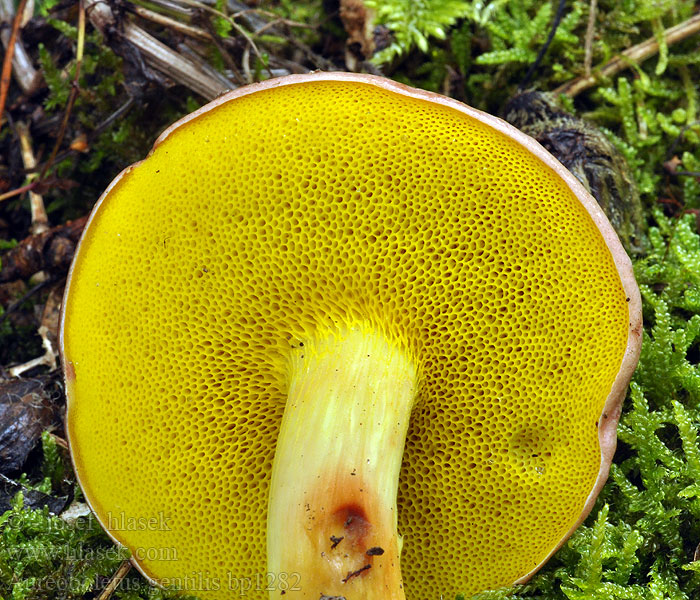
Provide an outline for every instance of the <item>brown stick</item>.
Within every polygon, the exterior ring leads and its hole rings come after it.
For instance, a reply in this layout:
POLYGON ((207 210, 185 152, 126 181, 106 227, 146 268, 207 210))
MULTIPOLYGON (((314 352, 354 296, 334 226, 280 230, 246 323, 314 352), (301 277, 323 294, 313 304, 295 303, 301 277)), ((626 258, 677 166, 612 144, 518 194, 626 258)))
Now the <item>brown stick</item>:
MULTIPOLYGON (((565 83, 554 90, 554 94, 566 94, 573 98, 580 93, 594 86, 601 80, 614 75, 627 68, 630 63, 638 63, 643 61, 657 53, 660 48, 656 38, 650 38, 645 41, 624 51, 599 69, 597 73, 589 76, 582 76, 565 83)), ((700 14, 697 14, 682 23, 666 30, 664 36, 668 46, 679 42, 700 31, 700 14)))
POLYGON ((49 432, 49 436, 53 439, 57 446, 58 446, 66 450, 70 449, 69 448, 67 441, 63 438, 53 433, 49 432))
POLYGON ((108 600, 121 582, 129 572, 132 566, 128 560, 122 563, 119 568, 112 577, 107 585, 100 595, 97 600, 108 600))
MULTIPOLYGON (((155 38, 131 21, 125 19, 120 30, 121 38, 136 48, 148 66, 181 84, 208 100, 212 100, 219 95, 235 86, 231 83, 223 84, 220 76, 214 78, 196 65, 155 38)), ((100 0, 85 0, 87 15, 93 26, 101 32, 108 41, 110 38, 110 30, 117 27, 117 20, 109 4, 100 0)))
MULTIPOLYGON (((17 39, 14 44, 14 53, 12 61, 13 71, 16 81, 22 90, 24 94, 31 95, 37 92, 41 87, 43 83, 43 77, 34 67, 27 51, 22 42, 19 33, 17 39)), ((12 23, 15 12, 13 0, 0 0, 0 22, 12 23)), ((2 28, 0 31, 0 40, 6 49, 10 47, 11 28, 2 28)))
POLYGON ((180 83, 209 100, 234 87, 236 85, 223 86, 219 80, 213 78, 197 69, 195 65, 131 22, 127 21, 123 25, 123 37, 139 49, 147 64, 169 77, 180 83))
POLYGON ((35 181, 31 183, 9 191, 5 193, 0 195, 0 202, 13 197, 34 189, 38 186, 39 181, 35 181))
POLYGON ((4 114, 10 83, 13 56, 22 17, 27 1, 28 0, 20 0, 13 22, 12 32, 8 44, 3 62, 2 71, 0 77, 0 128, 2 125, 2 115, 4 114))
POLYGON ((54 146, 50 155, 43 167, 39 176, 40 180, 44 178, 46 174, 51 167, 61 145, 64 137, 73 107, 77 98, 79 87, 79 80, 84 49, 85 31, 85 8, 83 0, 80 0, 79 5, 78 38, 76 52, 76 70, 64 115, 54 146))
POLYGON ((202 29, 184 23, 137 5, 134 5, 129 8, 133 13, 142 18, 169 28, 182 34, 203 41, 212 41, 212 36, 202 29))
POLYGON ((585 43, 584 70, 584 75, 588 78, 591 74, 593 37, 595 33, 595 21, 597 13, 597 0, 590 0, 589 9, 589 15, 586 34, 585 43))
MULTIPOLYGON (((222 18, 229 22, 235 31, 237 31, 246 41, 253 50, 260 62, 264 64, 265 62, 258 48, 252 39, 248 34, 236 21, 226 14, 212 7, 194 0, 179 0, 180 3, 191 7, 200 9, 211 14, 222 18)), ((271 70, 267 67, 268 72, 271 70)), ((272 76, 271 71, 269 76, 272 76)))

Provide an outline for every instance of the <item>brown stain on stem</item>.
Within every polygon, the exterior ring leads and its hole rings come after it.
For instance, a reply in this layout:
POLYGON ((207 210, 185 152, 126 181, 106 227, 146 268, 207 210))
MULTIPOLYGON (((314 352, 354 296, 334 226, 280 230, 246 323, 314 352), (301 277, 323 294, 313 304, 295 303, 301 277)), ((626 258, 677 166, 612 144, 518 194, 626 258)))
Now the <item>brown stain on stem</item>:
POLYGON ((359 597, 368 598, 379 597, 388 590, 402 590, 398 551, 398 539, 395 527, 395 506, 383 506, 379 495, 371 483, 371 477, 359 468, 345 475, 336 471, 321 477, 316 485, 305 496, 303 511, 308 541, 315 549, 309 554, 319 558, 316 562, 307 566, 315 574, 314 589, 308 589, 309 597, 317 597, 319 593, 327 595, 346 595, 351 592, 359 597), (385 550, 382 554, 374 552, 377 547, 385 550))

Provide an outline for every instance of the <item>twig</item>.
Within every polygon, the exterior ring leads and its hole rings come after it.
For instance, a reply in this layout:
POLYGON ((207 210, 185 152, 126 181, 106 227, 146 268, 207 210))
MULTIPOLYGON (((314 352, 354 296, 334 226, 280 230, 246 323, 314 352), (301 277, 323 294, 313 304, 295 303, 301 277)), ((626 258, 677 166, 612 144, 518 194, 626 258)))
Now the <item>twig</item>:
MULTIPOLYGON (((266 19, 262 18, 246 4, 238 0, 227 0, 226 4, 228 9, 232 14, 233 18, 238 18, 239 15, 244 24, 252 31, 256 31, 267 23, 266 19)), ((210 5, 215 3, 215 0, 201 0, 206 4, 210 5)))
MULTIPOLYGON (((657 53, 659 49, 658 41, 654 37, 649 39, 624 51, 603 66, 594 74, 590 76, 582 76, 574 79, 560 86, 554 90, 554 94, 566 94, 572 98, 595 85, 601 80, 612 76, 629 67, 630 63, 639 63, 649 58, 657 53)), ((682 23, 666 30, 664 36, 667 46, 677 43, 700 31, 700 14, 697 14, 682 23)))
POLYGON ((193 49, 186 41, 182 43, 178 43, 177 48, 178 52, 203 73, 220 82, 227 89, 234 89, 238 86, 231 81, 226 75, 218 71, 193 49))
POLYGON ((233 18, 218 10, 195 0, 178 0, 183 4, 190 6, 194 8, 198 8, 224 19, 229 22, 232 26, 247 42, 253 50, 261 64, 266 64, 259 50, 254 42, 248 34, 233 18))
MULTIPOLYGON (((32 224, 30 230, 33 235, 42 233, 48 229, 48 218, 43 201, 43 197, 32 189, 30 189, 29 194, 32 224)), ((29 130, 27 126, 24 122, 18 121, 15 126, 18 135, 20 140, 21 153, 25 169, 29 171, 33 170, 36 166, 36 160, 33 151, 29 130)), ((31 183, 37 179, 36 173, 30 173, 27 177, 27 181, 31 183)))
POLYGON ((700 120, 696 120, 683 126, 678 135, 673 142, 667 151, 667 156, 669 160, 675 153, 677 148, 682 142, 684 138, 686 131, 700 125, 700 120))
MULTIPOLYGON (((258 15, 262 15, 276 17, 273 13, 258 9, 252 9, 237 0, 227 0, 228 10, 234 11, 231 18, 243 21, 249 29, 253 31, 256 38, 264 34, 269 34, 282 37, 293 47, 300 50, 309 61, 313 63, 315 68, 325 70, 335 70, 339 69, 333 62, 318 55, 294 36, 290 36, 278 28, 277 24, 281 23, 295 27, 302 27, 306 25, 282 19, 270 23, 258 15)), ((293 73, 306 73, 310 70, 299 63, 271 55, 270 64, 275 63, 293 73)), ((188 6, 212 5, 215 0, 204 0, 200 3, 192 2, 192 0, 173 0, 188 6)), ((280 75, 268 66, 268 71, 271 77, 280 75)), ((155 0, 160 2, 165 0, 155 0)))
POLYGON ((35 181, 31 183, 9 191, 3 194, 0 194, 0 202, 4 201, 13 197, 35 189, 38 185, 39 181, 35 181))
POLYGON ((78 35, 76 53, 75 73, 66 107, 59 131, 51 153, 40 172, 39 179, 43 179, 53 163, 63 141, 71 114, 78 94, 80 73, 84 50, 85 34, 85 6, 83 0, 79 0, 78 25, 78 35))
POLYGON ((190 62, 161 42, 132 23, 126 21, 123 28, 123 37, 139 49, 144 56, 148 64, 176 81, 185 85, 208 100, 211 100, 227 90, 220 82, 203 73, 190 62))
POLYGON ((240 85, 244 85, 246 82, 232 58, 221 42, 221 39, 216 32, 211 22, 207 16, 202 15, 202 21, 204 24, 211 37, 211 41, 217 49, 224 62, 228 68, 234 75, 236 82, 240 85))
POLYGON ((191 18, 193 11, 191 8, 182 7, 176 0, 171 1, 169 0, 149 0, 149 4, 162 8, 172 13, 176 13, 185 17, 191 18))
POLYGON ((527 86, 535 71, 540 64, 554 37, 563 17, 566 6, 566 0, 559 0, 556 13, 546 41, 540 49, 535 59, 529 68, 518 87, 522 91, 527 86))
POLYGON ((250 67, 250 47, 246 46, 244 50, 242 55, 241 62, 245 78, 246 83, 252 83, 253 79, 250 67))
POLYGON ((109 127, 113 122, 122 118, 131 110, 135 102, 134 96, 129 96, 128 98, 118 109, 99 124, 91 131, 89 139, 93 139, 103 131, 109 127))
MULTIPOLYGON (((12 61, 13 71, 16 81, 24 93, 30 95, 38 91, 41 86, 43 79, 41 74, 33 66, 31 59, 18 33, 17 39, 14 45, 14 55, 12 61)), ((12 22, 14 14, 14 6, 12 0, 0 0, 0 22, 12 22)), ((5 47, 9 49, 10 43, 11 32, 9 28, 2 28, 0 31, 0 39, 5 47)))
POLYGON ((122 563, 98 598, 96 600, 109 600, 116 589, 129 572, 132 566, 130 562, 127 560, 122 563))
POLYGON ((49 432, 48 431, 48 435, 53 439, 57 446, 58 446, 68 451, 69 447, 69 446, 66 440, 63 438, 53 433, 49 432))
POLYGON ((590 0, 589 8, 589 12, 585 42, 584 67, 584 73, 587 78, 591 75, 593 38, 595 33, 595 22, 597 14, 597 0, 590 0))
MULTIPOLYGON (((260 36, 265 33, 269 30, 274 30, 277 24, 281 22, 281 20, 275 20, 277 21, 272 21, 264 25, 260 28, 254 31, 256 36, 260 36)), ((273 31, 270 35, 274 35, 277 33, 273 31)), ((243 15, 243 12, 236 14, 243 15)))
POLYGON ((57 350, 54 346, 50 338, 50 334, 48 329, 45 325, 41 325, 37 330, 42 340, 42 346, 44 349, 44 354, 22 364, 13 366, 8 370, 11 377, 20 377, 23 373, 39 366, 47 366, 51 372, 57 368, 57 350))
POLYGON ((179 21, 137 5, 129 6, 130 11, 142 18, 166 27, 183 35, 203 41, 212 41, 212 36, 207 32, 197 27, 183 23, 179 21))
POLYGON ((268 28, 273 27, 280 24, 295 28, 314 29, 317 27, 310 24, 302 23, 280 17, 274 13, 263 9, 247 8, 248 9, 241 10, 232 14, 232 18, 247 17, 252 13, 270 17, 274 19, 260 28, 254 30, 254 34, 258 35, 268 28))
POLYGON ((117 19, 108 4, 100 0, 85 0, 88 17, 95 28, 99 30, 105 37, 109 41, 117 36, 135 47, 139 54, 149 66, 207 99, 211 100, 229 89, 231 85, 223 85, 220 79, 213 78, 194 64, 146 32, 130 21, 126 20, 120 29, 117 19))
POLYGON ((27 0, 20 0, 13 22, 12 30, 6 51, 0 76, 0 128, 2 125, 2 117, 4 113, 9 90, 13 57, 19 29, 22 17, 27 0))
POLYGON ((21 305, 46 287, 56 282, 55 278, 49 278, 36 284, 21 297, 7 306, 4 313, 0 317, 0 326, 9 318, 10 314, 16 311, 21 305))

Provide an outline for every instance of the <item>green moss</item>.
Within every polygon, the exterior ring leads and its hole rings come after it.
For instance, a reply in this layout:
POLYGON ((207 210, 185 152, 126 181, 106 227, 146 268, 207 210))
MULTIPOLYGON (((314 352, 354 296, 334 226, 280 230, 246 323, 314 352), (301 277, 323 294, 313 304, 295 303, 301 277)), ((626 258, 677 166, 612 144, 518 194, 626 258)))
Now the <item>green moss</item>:
MULTIPOLYGON (((12 501, 11 509, 0 516, 0 598, 16 600, 53 600, 57 598, 78 600, 88 593, 101 590, 123 562, 129 558, 128 550, 115 546, 92 515, 82 516, 68 522, 50 513, 48 508, 34 509, 25 507, 24 494, 19 492, 12 501)), ((59 449, 49 434, 42 436, 44 458, 41 477, 33 482, 24 474, 19 481, 26 489, 48 494, 55 493, 62 486, 65 464, 59 449)), ((174 593, 154 588, 136 574, 126 578, 114 594, 114 599, 131 600, 141 599, 164 600, 176 597, 174 593)), ((176 596, 181 599, 186 600, 185 596, 176 596)))
POLYGON ((128 554, 110 545, 91 516, 72 526, 48 512, 47 508, 40 510, 25 509, 23 505, 23 497, 20 493, 13 502, 12 509, 0 517, 0 590, 3 596, 15 599, 54 597, 57 592, 65 592, 65 598, 79 598, 93 587, 97 577, 113 573, 128 554))
POLYGON ((386 62, 416 46, 423 52, 428 52, 429 46, 428 38, 446 39, 446 28, 452 25, 470 10, 470 3, 460 0, 391 0, 387 1, 371 0, 365 0, 365 5, 375 11, 378 22, 384 24, 394 33, 395 39, 388 47, 378 53, 373 60, 379 64, 386 62))

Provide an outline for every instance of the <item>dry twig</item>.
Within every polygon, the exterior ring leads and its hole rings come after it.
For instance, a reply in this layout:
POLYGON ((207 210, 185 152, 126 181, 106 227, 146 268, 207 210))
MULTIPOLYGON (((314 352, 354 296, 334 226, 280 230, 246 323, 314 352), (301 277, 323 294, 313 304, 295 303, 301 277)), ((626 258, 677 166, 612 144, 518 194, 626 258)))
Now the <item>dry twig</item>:
POLYGON ((13 366, 9 370, 10 377, 20 377, 23 373, 40 366, 47 366, 51 372, 57 368, 57 356, 58 350, 53 344, 50 338, 49 332, 46 326, 43 325, 38 328, 38 332, 42 340, 42 346, 44 349, 44 354, 22 364, 13 366))
POLYGON ((99 30, 108 41, 116 35, 120 36, 123 40, 133 45, 149 66, 180 84, 209 100, 214 98, 226 91, 235 87, 231 82, 227 85, 222 84, 221 78, 215 78, 203 71, 194 64, 131 22, 127 20, 120 24, 109 5, 99 0, 85 0, 87 14, 93 26, 99 30))
POLYGON ((13 58, 22 16, 28 0, 20 0, 13 22, 12 30, 6 51, 0 76, 0 127, 2 124, 2 117, 4 113, 9 90, 13 58))
POLYGON ((187 42, 177 44, 177 50, 184 58, 188 60, 203 73, 215 80, 219 81, 221 86, 223 86, 227 89, 232 89, 236 87, 226 75, 218 71, 190 46, 187 42))
POLYGON ((597 13, 597 0, 590 0, 589 8, 589 12, 585 42, 584 67, 584 73, 587 78, 591 75, 593 38, 595 33, 595 21, 597 13))
POLYGON ((132 23, 125 21, 123 29, 124 39, 136 46, 143 55, 148 64, 175 81, 184 85, 205 98, 211 100, 228 90, 237 87, 232 83, 227 87, 195 67, 192 63, 149 34, 132 23))
MULTIPOLYGON (((626 50, 603 66, 594 75, 579 77, 560 86, 554 90, 554 94, 566 94, 573 97, 597 84, 601 80, 615 75, 633 64, 641 62, 656 54, 659 49, 658 41, 654 38, 650 38, 645 41, 626 50)), ((666 30, 664 34, 667 46, 681 41, 700 31, 700 14, 697 14, 682 23, 666 30)))
POLYGON ((202 20, 204 26, 211 36, 211 41, 217 49, 220 55, 227 67, 233 74, 237 83, 240 85, 247 83, 243 77, 231 56, 223 45, 220 37, 215 30, 213 25, 209 19, 203 15, 202 20))
POLYGON ((230 16, 214 8, 196 0, 179 0, 181 3, 196 9, 200 9, 211 14, 224 19, 242 36, 253 50, 261 64, 266 64, 259 50, 254 42, 245 30, 230 16))
POLYGON ((35 181, 25 185, 14 189, 0 195, 0 202, 22 194, 30 191, 34 189, 38 186, 39 182, 35 181))
MULTIPOLYGON (((30 95, 39 90, 43 81, 42 75, 34 67, 27 51, 22 43, 19 34, 14 44, 14 54, 12 60, 13 73, 18 84, 24 93, 30 95)), ((0 0, 0 23, 5 22, 12 23, 14 15, 14 8, 12 0, 0 0)), ((10 46, 11 30, 3 28, 0 31, 0 39, 7 50, 10 46)))
POLYGON ((138 16, 144 19, 158 24, 168 28, 181 34, 201 41, 212 42, 212 35, 200 28, 179 21, 137 5, 132 5, 129 10, 138 16))
POLYGON ((109 600, 116 589, 129 572, 132 566, 130 562, 127 560, 122 563, 98 598, 96 600, 109 600))
MULTIPOLYGON (((251 27, 257 36, 272 29, 279 25, 283 25, 296 28, 309 29, 316 29, 315 25, 295 21, 283 18, 269 11, 263 9, 249 8, 245 8, 239 10, 231 15, 234 19, 240 18, 250 20, 250 16, 261 15, 273 19, 267 23, 261 19, 257 19, 258 27, 251 27)), ((233 4, 229 1, 229 8, 233 4)), ((276 33, 278 32, 269 32, 276 33)))
MULTIPOLYGON (((29 189, 29 194, 32 224, 30 231, 34 235, 42 233, 48 229, 48 217, 45 208, 42 196, 32 189, 29 189)), ((36 166, 36 160, 33 152, 31 139, 28 127, 25 123, 20 121, 14 125, 20 140, 21 153, 25 169, 29 171, 33 170, 36 166)), ((37 180, 37 173, 32 173, 26 177, 29 184, 37 180)))
POLYGON ((53 439, 57 446, 61 447, 65 450, 69 450, 69 445, 65 439, 51 432, 48 432, 48 435, 53 439))
POLYGON ((40 173, 39 179, 43 179, 50 168, 62 144, 75 101, 76 101, 79 89, 79 81, 84 49, 85 35, 85 5, 83 0, 80 0, 79 5, 78 40, 77 40, 75 73, 72 84, 70 93, 62 122, 55 142, 51 153, 48 159, 44 164, 40 173))

